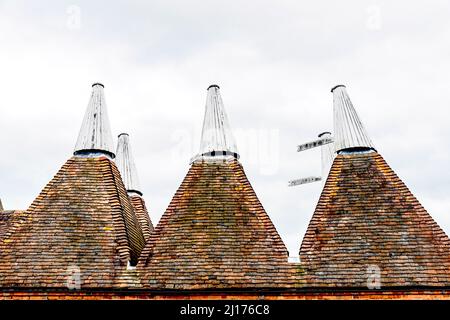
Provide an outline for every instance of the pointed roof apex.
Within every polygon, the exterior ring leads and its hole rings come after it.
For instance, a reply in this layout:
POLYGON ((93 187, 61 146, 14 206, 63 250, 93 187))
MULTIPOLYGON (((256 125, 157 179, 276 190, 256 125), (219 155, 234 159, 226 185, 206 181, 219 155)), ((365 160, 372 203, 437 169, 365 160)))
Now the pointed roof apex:
POLYGON ((74 152, 74 155, 78 156, 97 157, 101 155, 106 155, 111 158, 115 158, 112 137, 104 94, 104 86, 100 83, 94 83, 92 86, 92 93, 83 121, 76 144, 74 152))
POLYGON ((136 193, 142 196, 142 192, 140 190, 140 186, 138 178, 137 172, 132 153, 131 146, 129 140, 129 135, 126 133, 121 133, 118 137, 118 142, 115 161, 117 166, 119 170, 126 189, 128 193, 136 193))
POLYGON ((235 140, 231 130, 222 99, 220 95, 220 89, 218 85, 214 84, 207 87, 207 96, 203 126, 201 138, 200 149, 199 156, 232 156, 238 159, 239 157, 235 140))
POLYGON ((364 151, 375 150, 375 149, 359 117, 354 108, 344 85, 337 85, 330 90, 333 94, 334 114, 335 149, 337 152, 344 151, 364 151))

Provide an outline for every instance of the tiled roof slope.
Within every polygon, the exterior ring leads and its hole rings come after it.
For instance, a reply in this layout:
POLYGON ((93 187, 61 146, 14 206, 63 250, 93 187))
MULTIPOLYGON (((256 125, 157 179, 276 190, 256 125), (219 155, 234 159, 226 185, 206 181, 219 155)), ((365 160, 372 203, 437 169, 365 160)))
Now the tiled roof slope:
POLYGON ((47 185, 25 213, 10 235, 0 243, 0 287, 66 287, 68 272, 74 266, 81 270, 81 287, 127 287, 130 281, 136 283, 136 277, 127 271, 127 261, 135 261, 145 243, 126 192, 115 164, 106 157, 85 158, 81 157, 72 157, 63 166, 56 175, 47 185))
POLYGON ((219 160, 215 162, 195 161, 151 236, 139 260, 137 268, 141 276, 141 283, 145 288, 185 289, 262 288, 283 286, 287 287, 295 285, 294 276, 299 268, 287 263, 288 253, 272 222, 259 201, 246 176, 240 163, 235 160, 223 162, 219 160))
POLYGON ((300 255, 302 264, 310 275, 309 286, 349 287, 367 287, 368 276, 374 274, 367 270, 381 270, 381 287, 394 286, 450 286, 450 244, 447 236, 377 152, 340 154, 336 158, 301 246, 300 255))
POLYGON ((14 223, 23 212, 24 211, 18 210, 3 210, 5 211, 0 211, 0 240, 2 240, 8 233, 11 229, 14 223))
POLYGON ((136 196, 133 195, 129 197, 138 221, 144 237, 147 241, 150 236, 150 235, 154 228, 148 213, 145 203, 144 199, 140 196, 136 195, 136 196))

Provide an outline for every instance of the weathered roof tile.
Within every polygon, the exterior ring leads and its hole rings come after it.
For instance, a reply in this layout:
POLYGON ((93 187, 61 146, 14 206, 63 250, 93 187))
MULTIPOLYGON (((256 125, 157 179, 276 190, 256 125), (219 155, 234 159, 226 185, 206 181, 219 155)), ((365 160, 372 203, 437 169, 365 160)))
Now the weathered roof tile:
POLYGON ((309 271, 309 286, 352 287, 366 287, 368 279, 372 274, 369 268, 379 268, 381 275, 381 286, 450 286, 450 241, 447 236, 378 153, 374 152, 357 153, 339 154, 335 160, 317 206, 302 243, 300 251, 301 262, 309 271))
POLYGON ((241 165, 237 160, 229 161, 195 161, 151 236, 142 254, 137 267, 141 277, 142 286, 149 288, 210 289, 235 288, 248 289, 299 285, 294 279, 298 272, 295 266, 287 262, 288 253, 279 235, 248 181, 241 165))
POLYGON ((153 231, 154 228, 146 207, 145 202, 142 196, 138 195, 132 195, 129 197, 141 229, 145 240, 149 240, 148 239, 153 231))
POLYGON ((20 216, 25 211, 19 210, 4 210, 0 211, 0 241, 9 234, 14 227, 14 224, 18 222, 17 221, 20 216))
POLYGON ((86 158, 72 157, 62 167, 55 177, 50 181, 6 238, 0 243, 0 287, 39 287, 44 285, 54 287, 66 287, 68 274, 74 268, 79 268, 82 287, 101 287, 126 286, 131 278, 125 275, 128 261, 136 261, 145 242, 129 199, 115 164, 107 157, 86 158))

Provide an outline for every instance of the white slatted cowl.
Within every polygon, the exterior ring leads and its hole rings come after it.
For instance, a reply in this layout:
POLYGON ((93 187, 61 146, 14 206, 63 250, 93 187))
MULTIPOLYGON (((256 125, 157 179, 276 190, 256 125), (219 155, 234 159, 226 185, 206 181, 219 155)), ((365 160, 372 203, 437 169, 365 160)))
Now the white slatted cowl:
POLYGON ((334 116, 335 149, 337 153, 345 150, 346 152, 375 150, 371 140, 368 135, 346 91, 345 86, 340 85, 334 87, 331 91, 333 94, 334 116))
POLYGON ((94 83, 92 86, 92 93, 90 99, 77 140, 74 152, 74 155, 79 156, 94 157, 102 155, 106 155, 111 158, 115 158, 113 142, 104 94, 104 86, 99 83, 94 83))
POLYGON ((126 189, 129 194, 136 193, 142 197, 142 193, 140 190, 140 186, 136 167, 132 153, 129 137, 128 133, 123 133, 118 136, 118 143, 117 147, 115 163, 119 170, 126 189))
POLYGON ((201 137, 199 156, 216 157, 227 157, 231 156, 237 158, 239 158, 238 152, 234 136, 233 136, 229 122, 220 93, 220 89, 218 85, 210 85, 207 90, 207 98, 206 102, 204 120, 201 137))

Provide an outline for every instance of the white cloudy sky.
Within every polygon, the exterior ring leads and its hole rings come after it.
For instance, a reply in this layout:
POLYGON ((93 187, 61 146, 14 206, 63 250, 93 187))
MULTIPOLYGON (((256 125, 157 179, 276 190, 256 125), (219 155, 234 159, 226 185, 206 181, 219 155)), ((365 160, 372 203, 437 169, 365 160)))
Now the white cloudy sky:
POLYGON ((345 83, 354 104, 379 151, 443 228, 450 234, 450 163, 449 148, 450 126, 450 1, 381 1, 377 0, 329 1, 114 1, 0 1, 0 196, 6 208, 26 208, 72 153, 93 83, 98 81, 104 83, 113 133, 130 132, 143 190, 153 221, 158 221, 188 169, 189 159, 198 149, 207 86, 212 83, 219 84, 231 124, 235 131, 243 165, 252 184, 292 255, 296 254, 321 190, 320 183, 291 188, 287 187, 287 180, 320 173, 320 150, 296 153, 296 145, 315 138, 321 131, 332 130, 332 99, 330 88, 336 84, 345 83))

